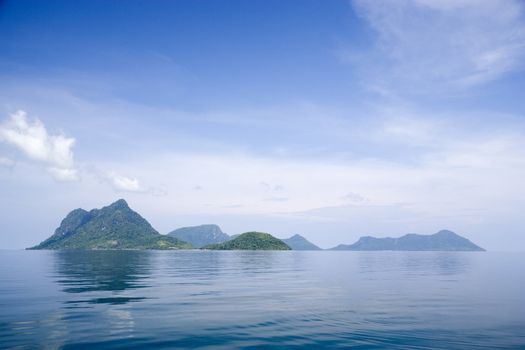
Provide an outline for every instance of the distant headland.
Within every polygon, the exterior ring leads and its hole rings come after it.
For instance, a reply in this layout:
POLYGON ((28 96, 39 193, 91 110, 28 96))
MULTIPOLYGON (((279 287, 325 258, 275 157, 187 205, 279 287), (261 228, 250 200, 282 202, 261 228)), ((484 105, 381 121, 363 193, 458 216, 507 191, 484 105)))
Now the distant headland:
MULTIPOLYGON (((172 231, 166 235, 161 234, 152 227, 147 220, 130 208, 123 198, 103 208, 90 210, 76 209, 70 212, 63 220, 52 236, 28 250, 104 250, 137 249, 171 250, 182 249, 235 250, 322 250, 301 235, 296 234, 287 239, 279 239, 267 233, 253 231, 231 236, 223 232, 218 225, 212 224, 180 228, 172 231)), ((355 243, 350 245, 342 244, 328 250, 371 251, 389 250, 400 251, 484 251, 484 249, 452 231, 443 230, 431 235, 408 234, 398 238, 388 238, 362 237, 355 243)))

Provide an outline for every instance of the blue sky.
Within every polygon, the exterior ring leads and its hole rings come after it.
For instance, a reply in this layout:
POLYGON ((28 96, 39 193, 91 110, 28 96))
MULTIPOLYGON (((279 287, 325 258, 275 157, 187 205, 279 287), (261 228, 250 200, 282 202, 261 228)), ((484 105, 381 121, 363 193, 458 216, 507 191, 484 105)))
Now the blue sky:
POLYGON ((355 241, 360 235, 395 236, 410 232, 431 233, 447 227, 491 250, 524 250, 525 242, 522 212, 525 202, 525 98, 525 71, 525 5, 519 0, 478 1, 474 0, 331 1, 0 1, 0 224, 0 248, 21 248, 35 244, 50 235, 70 209, 100 207, 122 197, 163 233, 187 224, 216 223, 231 234, 257 229, 286 237, 298 232, 323 247, 355 241))

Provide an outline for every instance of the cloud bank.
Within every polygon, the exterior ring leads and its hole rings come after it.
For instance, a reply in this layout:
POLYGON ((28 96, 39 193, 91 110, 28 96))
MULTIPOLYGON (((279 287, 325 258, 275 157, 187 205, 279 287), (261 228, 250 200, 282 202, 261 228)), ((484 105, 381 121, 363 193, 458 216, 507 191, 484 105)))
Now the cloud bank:
POLYGON ((45 165, 48 172, 58 181, 73 181, 78 180, 78 172, 74 165, 74 161, 73 148, 75 143, 75 139, 61 134, 50 134, 43 123, 36 118, 32 121, 27 118, 27 113, 22 110, 10 115, 9 119, 0 125, 0 141, 5 143, 15 148, 30 160, 38 162, 45 165))

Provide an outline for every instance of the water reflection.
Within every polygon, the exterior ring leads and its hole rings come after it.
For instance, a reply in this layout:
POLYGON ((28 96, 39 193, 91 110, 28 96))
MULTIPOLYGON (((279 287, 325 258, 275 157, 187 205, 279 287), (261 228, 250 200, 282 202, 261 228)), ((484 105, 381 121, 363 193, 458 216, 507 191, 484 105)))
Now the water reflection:
POLYGON ((156 273, 160 273, 167 278, 172 279, 173 283, 177 284, 184 283, 192 283, 199 284, 204 283, 218 276, 224 269, 224 257, 213 251, 197 251, 177 251, 176 253, 170 252, 158 252, 155 259, 156 273))
POLYGON ((276 265, 283 256, 283 252, 261 251, 239 251, 232 255, 232 265, 238 268, 238 273, 247 276, 251 276, 270 273, 275 270, 276 265))
POLYGON ((124 291, 148 287, 147 281, 151 272, 151 252, 127 251, 62 251, 54 253, 56 276, 56 282, 61 286, 64 292, 74 294, 85 294, 91 297, 85 300, 67 300, 64 304, 75 304, 82 302, 93 304, 123 304, 144 299, 143 297, 120 295, 124 291))
POLYGON ((471 259, 473 253, 469 252, 384 252, 378 253, 376 252, 360 252, 358 256, 358 265, 361 273, 380 272, 387 272, 392 271, 403 272, 410 275, 423 275, 427 276, 434 275, 450 275, 463 274, 468 271, 471 259))
POLYGON ((0 257, 0 348, 122 349, 181 348, 232 349, 261 348, 295 348, 306 349, 341 348, 410 349, 525 348, 524 317, 525 256, 488 253, 399 252, 318 252, 112 251, 68 252, 21 251, 0 257))
POLYGON ((463 252, 422 252, 422 254, 415 253, 411 254, 406 254, 403 256, 402 265, 404 271, 409 271, 414 274, 422 274, 426 275, 430 274, 441 275, 454 275, 466 273, 469 267, 471 255, 477 253, 463 252))

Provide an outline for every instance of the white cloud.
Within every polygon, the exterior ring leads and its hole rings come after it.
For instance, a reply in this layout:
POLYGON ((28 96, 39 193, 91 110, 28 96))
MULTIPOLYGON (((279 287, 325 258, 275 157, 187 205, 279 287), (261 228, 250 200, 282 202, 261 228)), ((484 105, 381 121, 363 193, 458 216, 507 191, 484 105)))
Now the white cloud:
POLYGON ((75 139, 59 134, 50 134, 43 123, 37 119, 33 121, 28 120, 26 112, 20 111, 10 115, 9 119, 0 125, 0 141, 4 142, 16 148, 29 159, 46 165, 47 169, 54 177, 57 181, 73 181, 78 179, 77 171, 74 167, 73 152, 73 147, 75 143, 75 139))
POLYGON ((131 178, 112 173, 108 174, 108 178, 110 182, 114 189, 118 191, 139 192, 143 192, 145 191, 139 182, 138 178, 131 178))
POLYGON ((522 1, 516 0, 498 0, 446 1, 427 0, 375 1, 355 0, 353 4, 358 14, 368 22, 378 35, 377 44, 371 53, 375 60, 368 55, 364 56, 349 52, 342 57, 349 57, 350 62, 365 67, 367 84, 383 91, 406 89, 412 92, 443 91, 450 88, 461 89, 480 84, 498 78, 507 72, 523 68, 523 62, 525 55, 525 21, 522 1))
POLYGON ((105 184, 110 186, 117 192, 128 192, 150 194, 156 197, 162 197, 167 195, 167 191, 161 186, 150 186, 142 182, 138 177, 123 175, 123 173, 128 174, 132 172, 139 172, 138 168, 135 166, 131 167, 132 171, 128 166, 121 164, 120 165, 113 163, 99 163, 97 166, 93 165, 86 166, 84 170, 87 175, 90 175, 91 178, 96 179, 99 184, 105 184), (101 170, 101 168, 106 169, 117 169, 110 171, 101 170))

